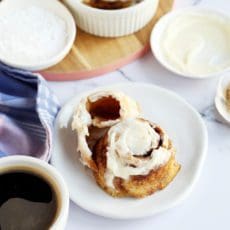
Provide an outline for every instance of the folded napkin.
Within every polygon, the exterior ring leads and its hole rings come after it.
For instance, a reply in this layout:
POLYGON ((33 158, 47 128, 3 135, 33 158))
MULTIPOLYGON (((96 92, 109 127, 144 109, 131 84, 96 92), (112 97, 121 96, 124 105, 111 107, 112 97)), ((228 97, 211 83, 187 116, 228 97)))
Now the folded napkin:
POLYGON ((52 142, 52 128, 54 120, 59 108, 58 102, 56 98, 48 88, 44 79, 39 75, 26 71, 9 67, 0 62, 0 157, 10 155, 20 154, 33 156, 41 159, 47 161, 50 159, 50 153, 52 142))

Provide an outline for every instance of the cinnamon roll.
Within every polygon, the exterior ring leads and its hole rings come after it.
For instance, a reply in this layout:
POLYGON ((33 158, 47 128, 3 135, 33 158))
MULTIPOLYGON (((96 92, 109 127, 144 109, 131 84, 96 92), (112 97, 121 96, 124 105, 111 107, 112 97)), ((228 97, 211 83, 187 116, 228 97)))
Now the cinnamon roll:
POLYGON ((81 158, 82 163, 90 168, 95 171, 98 169, 95 163, 92 158, 93 151, 94 147, 97 142, 106 132, 108 128, 126 118, 131 117, 138 117, 140 114, 140 110, 138 104, 133 100, 124 94, 120 92, 108 91, 101 91, 92 94, 82 99, 78 105, 74 114, 72 124, 72 130, 77 131, 78 145, 77 151, 80 152, 81 158))
POLYGON ((95 147, 93 158, 98 169, 94 174, 96 181, 101 188, 114 197, 122 197, 127 196, 139 198, 144 197, 164 188, 170 183, 177 174, 180 169, 180 165, 175 161, 175 150, 170 140, 162 128, 155 124, 141 118, 128 118, 111 127, 99 141, 95 147))

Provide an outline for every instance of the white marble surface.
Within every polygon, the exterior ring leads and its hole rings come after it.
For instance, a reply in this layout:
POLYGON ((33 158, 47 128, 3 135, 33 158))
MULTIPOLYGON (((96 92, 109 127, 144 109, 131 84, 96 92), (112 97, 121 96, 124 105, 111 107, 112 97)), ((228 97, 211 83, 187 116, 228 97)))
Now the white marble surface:
MULTIPOLYGON (((77 81, 61 83, 53 82, 49 84, 59 98, 61 103, 65 103, 68 99, 80 92, 100 86, 130 81, 139 82, 146 82, 150 84, 155 84, 174 91, 183 97, 199 111, 206 123, 209 135, 209 146, 207 158, 200 178, 194 190, 188 199, 178 206, 168 211, 149 218, 129 221, 122 221, 107 219, 89 213, 72 203, 71 203, 68 223, 66 229, 71 230, 79 229, 86 230, 130 230, 137 230, 142 229, 146 230, 161 229, 192 229, 230 229, 230 213, 229 209, 230 205, 230 180, 228 177, 230 174, 230 127, 220 122, 216 114, 213 106, 213 102, 218 78, 203 80, 192 80, 179 77, 169 72, 158 64, 150 51, 145 57, 114 72, 106 75, 88 80, 77 81)), ((230 0, 178 0, 176 3, 176 8, 194 4, 216 8, 224 10, 230 14, 230 0)))

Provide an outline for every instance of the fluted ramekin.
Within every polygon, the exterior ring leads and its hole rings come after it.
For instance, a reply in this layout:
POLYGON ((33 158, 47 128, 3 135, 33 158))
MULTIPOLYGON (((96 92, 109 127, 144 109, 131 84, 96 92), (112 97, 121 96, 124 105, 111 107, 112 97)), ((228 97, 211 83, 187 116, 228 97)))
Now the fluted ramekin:
POLYGON ((77 25, 84 31, 94 35, 105 37, 117 37, 131 34, 139 30, 145 26, 151 19, 155 15, 158 6, 159 0, 145 0, 133 6, 121 9, 111 10, 107 10, 94 8, 83 3, 82 0, 64 0, 64 3, 69 7, 73 14, 76 20, 77 25))

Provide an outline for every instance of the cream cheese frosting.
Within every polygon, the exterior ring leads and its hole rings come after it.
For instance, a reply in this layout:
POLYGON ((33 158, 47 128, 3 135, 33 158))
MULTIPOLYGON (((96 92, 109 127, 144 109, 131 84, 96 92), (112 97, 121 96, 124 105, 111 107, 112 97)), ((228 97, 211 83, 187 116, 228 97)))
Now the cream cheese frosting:
POLYGON ((216 73, 230 67, 230 19, 226 17, 222 17, 218 14, 204 11, 197 11, 192 12, 186 11, 185 12, 177 15, 171 19, 161 36, 161 45, 163 54, 170 65, 177 70, 183 73, 194 75, 202 76, 216 73))
POLYGON ((106 156, 107 158, 107 170, 105 174, 105 179, 107 186, 114 188, 113 181, 114 177, 119 177, 127 180, 130 176, 141 175, 146 175, 152 170, 154 170, 167 163, 171 155, 171 151, 163 147, 168 145, 168 137, 164 134, 163 141, 159 133, 155 131, 154 127, 147 121, 140 119, 129 118, 120 122, 109 129, 108 134, 108 144, 106 156), (145 157, 146 153, 149 156, 145 157))

